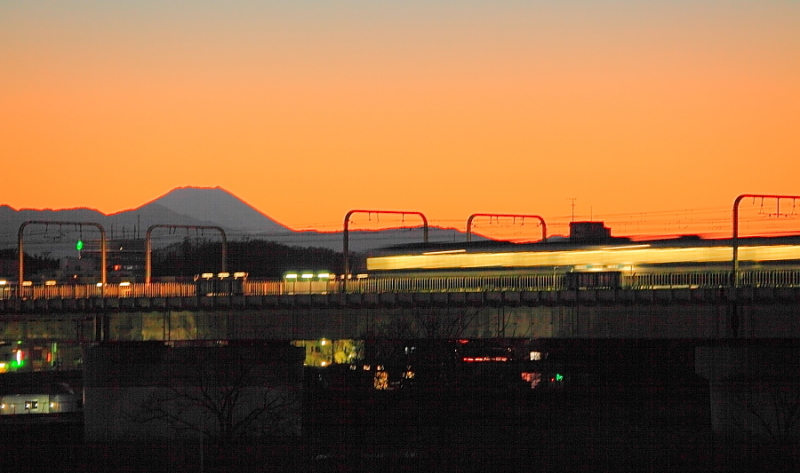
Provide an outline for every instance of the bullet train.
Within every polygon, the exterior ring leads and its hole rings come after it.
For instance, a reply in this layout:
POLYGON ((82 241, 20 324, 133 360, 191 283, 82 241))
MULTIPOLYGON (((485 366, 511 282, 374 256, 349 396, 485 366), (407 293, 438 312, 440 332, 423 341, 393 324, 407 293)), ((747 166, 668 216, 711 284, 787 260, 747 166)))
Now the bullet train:
MULTIPOLYGON (((729 239, 705 239, 695 236, 684 236, 670 239, 643 241, 634 241, 628 238, 602 238, 589 241, 577 241, 564 238, 541 243, 519 244, 492 241, 439 244, 416 244, 391 247, 369 255, 364 259, 362 270, 372 278, 495 277, 526 276, 550 277, 561 288, 636 286, 650 280, 649 285, 657 285, 658 280, 673 281, 683 279, 688 286, 729 285, 733 269, 733 241, 729 239)), ((737 280, 743 285, 776 284, 776 278, 785 280, 781 285, 800 285, 800 236, 741 238, 737 239, 737 280)))

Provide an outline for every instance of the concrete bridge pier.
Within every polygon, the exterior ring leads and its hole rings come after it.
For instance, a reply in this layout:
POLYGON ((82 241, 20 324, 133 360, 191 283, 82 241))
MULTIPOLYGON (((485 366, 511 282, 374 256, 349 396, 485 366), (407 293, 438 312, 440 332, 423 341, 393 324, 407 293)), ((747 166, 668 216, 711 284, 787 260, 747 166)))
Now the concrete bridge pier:
POLYGON ((743 341, 732 340, 695 347, 695 369, 697 374, 709 381, 711 423, 714 434, 725 441, 753 441, 771 444, 782 444, 800 441, 800 343, 794 339, 771 339, 773 340, 743 341))
POLYGON ((93 316, 94 337, 94 341, 99 342, 103 341, 107 341, 111 339, 110 322, 110 318, 108 314, 102 313, 98 313, 93 316))

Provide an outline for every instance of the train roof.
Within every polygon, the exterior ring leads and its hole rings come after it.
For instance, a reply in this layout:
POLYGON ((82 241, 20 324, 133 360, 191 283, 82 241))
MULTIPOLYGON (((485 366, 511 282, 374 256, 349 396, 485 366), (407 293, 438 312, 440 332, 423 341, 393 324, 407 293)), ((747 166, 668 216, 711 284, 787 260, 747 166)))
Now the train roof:
MULTIPOLYGON (((572 241, 568 237, 556 236, 549 238, 546 242, 516 243, 507 241, 487 240, 464 242, 423 242, 389 246, 368 252, 370 256, 409 254, 440 253, 444 254, 452 252, 471 253, 502 252, 523 252, 585 250, 605 248, 619 248, 633 246, 648 246, 654 248, 684 248, 733 246, 733 238, 704 238, 698 235, 682 235, 677 237, 645 240, 637 240, 627 237, 610 237, 593 241, 572 241)), ((738 246, 775 245, 800 245, 800 234, 795 235, 765 236, 751 236, 738 238, 738 246)))

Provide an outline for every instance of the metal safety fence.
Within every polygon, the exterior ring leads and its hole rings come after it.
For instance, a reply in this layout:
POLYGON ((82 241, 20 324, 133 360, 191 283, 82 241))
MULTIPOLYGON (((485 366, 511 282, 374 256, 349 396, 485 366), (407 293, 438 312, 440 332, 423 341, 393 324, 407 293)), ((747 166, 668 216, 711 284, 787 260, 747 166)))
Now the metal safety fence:
MULTIPOLYGON (((591 283, 577 287, 563 274, 463 276, 371 277, 348 280, 345 286, 341 280, 317 281, 310 283, 294 283, 281 280, 247 280, 242 282, 239 290, 211 295, 232 295, 255 296, 339 293, 409 293, 460 292, 525 291, 554 291, 572 289, 592 289, 591 283)), ((157 283, 85 284, 26 285, 21 287, 13 284, 0 285, 0 299, 65 299, 120 298, 187 297, 206 295, 197 282, 155 282, 157 283)), ((721 288, 731 286, 731 273, 726 271, 698 271, 658 273, 626 274, 611 280, 618 281, 618 286, 609 287, 608 280, 600 279, 597 288, 614 288, 640 290, 670 288, 721 288)), ((738 287, 800 287, 800 270, 749 270, 738 272, 738 287)))

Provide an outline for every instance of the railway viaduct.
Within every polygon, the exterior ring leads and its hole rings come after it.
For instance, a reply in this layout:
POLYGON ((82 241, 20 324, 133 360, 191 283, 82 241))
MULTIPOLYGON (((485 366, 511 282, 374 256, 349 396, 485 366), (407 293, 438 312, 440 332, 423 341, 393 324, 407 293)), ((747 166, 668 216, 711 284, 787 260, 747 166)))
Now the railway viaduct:
POLYGON ((597 358, 597 365, 603 373, 624 369, 685 379, 696 374, 708 381, 711 423, 715 432, 734 435, 742 432, 741 425, 750 425, 750 431, 776 432, 783 428, 780 418, 758 421, 737 401, 748 395, 753 404, 772 409, 770 393, 800 390, 800 346, 799 287, 600 289, 538 291, 380 293, 142 297, 92 297, 73 299, 0 299, 0 339, 80 346, 101 342, 263 339, 296 340, 395 338, 516 340, 548 349, 567 346, 597 358), (765 382, 771 387, 754 394, 752 388, 765 382))
POLYGON ((414 335, 427 338, 520 339, 637 339, 752 340, 800 337, 800 318, 798 314, 800 288, 788 287, 736 288, 585 289, 579 290, 404 293, 303 294, 254 296, 246 295, 150 297, 92 297, 73 299, 0 299, 0 340, 32 339, 67 342, 166 340, 263 339, 358 339, 367 336, 402 336, 395 329, 400 322, 414 335))

